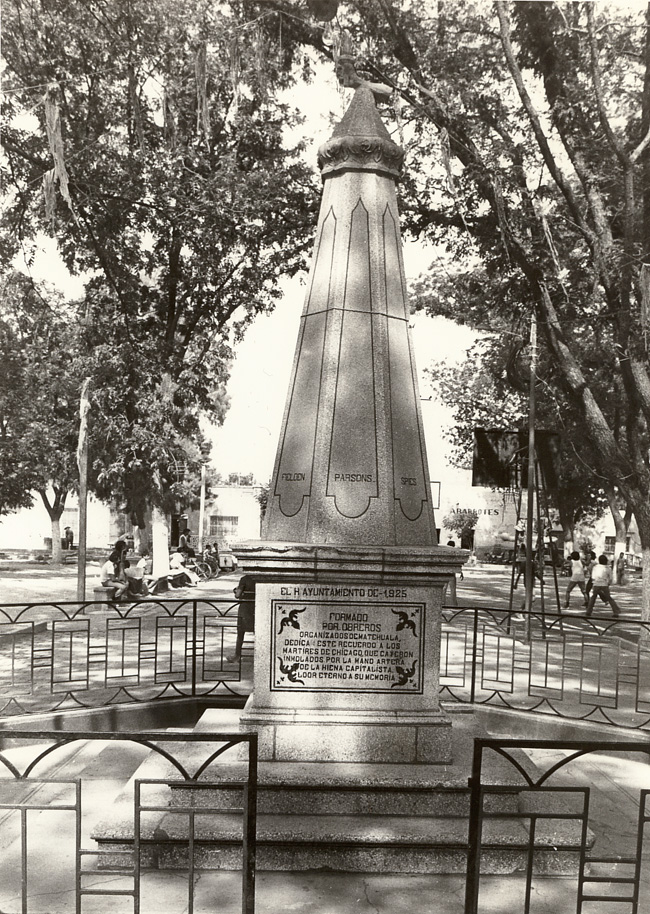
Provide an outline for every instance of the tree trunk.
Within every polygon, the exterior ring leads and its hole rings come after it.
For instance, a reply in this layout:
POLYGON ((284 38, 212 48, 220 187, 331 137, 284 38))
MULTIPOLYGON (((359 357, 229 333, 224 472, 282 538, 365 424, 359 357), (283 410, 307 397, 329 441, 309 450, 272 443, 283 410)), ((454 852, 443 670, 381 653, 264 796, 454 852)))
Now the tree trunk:
POLYGON ((52 546, 52 562, 59 564, 63 563, 63 552, 61 540, 61 527, 60 520, 61 512, 57 515, 50 514, 51 524, 52 546))
MULTIPOLYGON (((642 549, 642 586, 641 609, 641 617, 643 621, 650 621, 650 546, 644 545, 642 549)), ((650 646, 650 627, 641 632, 641 643, 646 647, 650 646)))
POLYGON ((65 507, 67 495, 67 491, 53 486, 53 499, 51 501, 47 493, 44 489, 40 489, 39 492, 47 511, 51 521, 52 537, 52 562, 61 564, 63 560, 63 552, 61 544, 61 531, 60 520, 65 507))
POLYGON ((165 575, 169 572, 169 536, 166 516, 157 508, 153 508, 152 513, 152 522, 151 526, 152 534, 152 573, 154 577, 165 575))
POLYGON ((616 561, 621 552, 626 553, 626 545, 627 535, 632 516, 632 510, 626 505, 623 515, 619 508, 619 504, 614 487, 606 482, 604 488, 608 501, 611 513, 615 526, 615 536, 616 542, 614 556, 616 561))

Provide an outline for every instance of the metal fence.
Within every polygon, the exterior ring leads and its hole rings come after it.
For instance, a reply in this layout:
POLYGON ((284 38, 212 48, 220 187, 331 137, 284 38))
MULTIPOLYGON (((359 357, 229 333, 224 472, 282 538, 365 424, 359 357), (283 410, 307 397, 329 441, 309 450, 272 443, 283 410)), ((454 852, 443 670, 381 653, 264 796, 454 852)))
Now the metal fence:
MULTIPOLYGON (((508 910, 529 914, 537 910, 593 914, 642 914, 650 909, 650 882, 647 869, 647 834, 650 823, 650 790, 647 786, 637 787, 629 778, 619 777, 625 789, 613 790, 613 772, 626 766, 636 774, 636 782, 647 785, 650 781, 650 742, 613 742, 494 739, 475 739, 471 780, 468 863, 464 914, 486 914, 495 910, 493 878, 482 873, 482 858, 488 843, 491 854, 496 847, 491 828, 496 820, 510 823, 506 836, 521 834, 526 851, 524 860, 510 879, 508 910), (495 754, 510 770, 501 776, 510 783, 495 784, 486 772, 495 754), (547 876, 560 876, 553 887, 547 876), (516 804, 505 805, 506 798, 516 798, 516 804), (598 766, 607 774, 598 778, 598 766), (642 778, 634 766, 642 768, 642 778)), ((502 849, 512 848, 505 836, 502 849)))
POLYGON ((502 610, 473 608, 445 608, 443 612, 440 677, 442 698, 515 710, 540 712, 575 720, 584 720, 640 729, 650 728, 650 625, 633 619, 534 612, 514 615, 502 610))
POLYGON ((0 882, 0 910, 60 914, 115 910, 120 898, 127 899, 134 914, 167 910, 220 910, 219 883, 198 871, 199 853, 218 828, 219 818, 226 819, 230 843, 239 845, 236 869, 241 869, 241 909, 244 914, 254 914, 257 798, 257 735, 212 732, 168 733, 155 731, 139 733, 72 731, 62 733, 4 730, 0 755, 0 840, 3 876, 0 882), (243 744, 246 756, 234 762, 236 779, 228 755, 243 744), (163 879, 159 870, 172 868, 174 878, 163 879), (233 829, 233 816, 240 823, 233 829), (231 769, 224 778, 222 768, 231 769))
POLYGON ((115 704, 179 698, 246 698, 251 685, 242 682, 241 661, 227 659, 234 648, 238 603, 230 599, 159 600, 152 598, 129 604, 90 602, 62 602, 11 604, 0 605, 0 716, 81 708, 93 708, 115 704))
MULTIPOLYGON (((251 669, 231 657, 235 646, 238 602, 231 599, 146 600, 130 605, 88 602, 11 604, 0 606, 0 717, 42 712, 84 709, 184 698, 222 703, 243 702, 252 689, 251 669)), ((533 612, 527 616, 490 608, 446 608, 442 617, 440 678, 442 699, 528 711, 640 729, 650 729, 650 624, 631 619, 533 612)))

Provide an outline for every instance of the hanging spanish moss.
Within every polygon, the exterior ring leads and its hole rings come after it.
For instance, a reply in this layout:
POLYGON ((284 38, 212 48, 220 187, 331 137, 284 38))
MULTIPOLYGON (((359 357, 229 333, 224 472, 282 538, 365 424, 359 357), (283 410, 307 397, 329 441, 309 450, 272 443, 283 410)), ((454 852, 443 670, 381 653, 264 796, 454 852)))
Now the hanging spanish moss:
POLYGON ((232 39, 229 50, 230 62, 230 76, 233 94, 233 109, 232 113, 236 115, 241 99, 241 87, 240 83, 241 71, 241 65, 239 43, 237 34, 232 39))
POLYGON ((267 81, 266 76, 268 59, 266 39, 262 30, 258 23, 255 31, 254 38, 254 45, 256 68, 259 84, 261 94, 266 98, 267 88, 267 81))
POLYGON ((60 110, 56 99, 57 85, 50 85, 45 93, 44 100, 47 137, 54 164, 54 174, 59 183, 60 193, 74 216, 74 211, 69 189, 69 181, 65 163, 63 143, 61 129, 60 110))
POLYGON ((197 87, 197 118, 196 129, 198 137, 203 133, 207 148, 210 149, 210 120, 207 91, 207 47, 204 41, 199 46, 195 61, 195 67, 197 87))
POLYGON ((132 63, 128 64, 128 90, 133 126, 141 151, 145 152, 145 141, 139 97, 138 96, 138 87, 134 68, 132 63))
POLYGON ((44 198, 45 212, 45 218, 50 227, 51 231, 54 232, 55 224, 55 206, 56 202, 55 189, 55 174, 53 169, 44 173, 42 182, 44 198))
POLYGON ((170 97, 165 86, 163 93, 163 126, 164 135, 170 150, 175 151, 177 144, 177 137, 176 122, 172 106, 170 97))

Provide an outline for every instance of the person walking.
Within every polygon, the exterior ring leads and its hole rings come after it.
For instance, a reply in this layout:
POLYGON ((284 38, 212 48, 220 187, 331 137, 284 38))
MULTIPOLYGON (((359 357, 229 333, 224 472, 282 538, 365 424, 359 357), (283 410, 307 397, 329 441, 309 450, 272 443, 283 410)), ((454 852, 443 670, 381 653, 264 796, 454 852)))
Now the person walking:
POLYGON ((582 594, 584 604, 587 605, 587 599, 585 591, 585 568, 582 562, 578 551, 574 551, 570 554, 571 574, 567 587, 565 596, 564 607, 569 609, 570 599, 570 595, 573 589, 578 587, 582 594))
POLYGON ((592 587, 586 612, 587 617, 591 615, 597 596, 606 604, 611 606, 614 616, 618 617, 621 611, 620 607, 611 595, 610 591, 610 587, 612 580, 612 572, 606 555, 602 554, 598 559, 598 563, 594 567, 592 571, 592 587))
POLYGON ((586 553, 584 562, 585 570, 585 594, 588 599, 592 586, 592 572, 597 563, 595 552, 591 551, 586 553))

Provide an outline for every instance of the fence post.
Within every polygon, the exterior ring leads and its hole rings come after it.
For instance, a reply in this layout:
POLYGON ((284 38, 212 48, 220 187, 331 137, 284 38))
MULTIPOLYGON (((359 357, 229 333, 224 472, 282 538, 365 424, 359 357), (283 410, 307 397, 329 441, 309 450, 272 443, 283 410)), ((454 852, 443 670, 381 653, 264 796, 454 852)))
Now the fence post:
POLYGON ((483 741, 478 737, 474 742, 474 749, 471 776, 469 780, 470 793, 469 834, 466 883, 466 890, 464 914, 477 914, 480 876, 480 859, 482 816, 481 776, 483 745, 483 741))
POLYGON ((192 676, 191 693, 192 697, 196 696, 197 659, 197 614, 197 600, 193 598, 192 605, 192 629, 191 652, 191 678, 192 676))
POLYGON ((475 699, 476 683, 477 644, 478 636, 478 609, 474 608, 474 615, 472 641, 471 679, 470 688, 470 703, 474 703, 475 699))
POLYGON ((258 733, 250 733, 248 740, 248 774, 244 789, 244 811, 242 860, 242 914, 255 914, 256 841, 257 815, 258 733))

